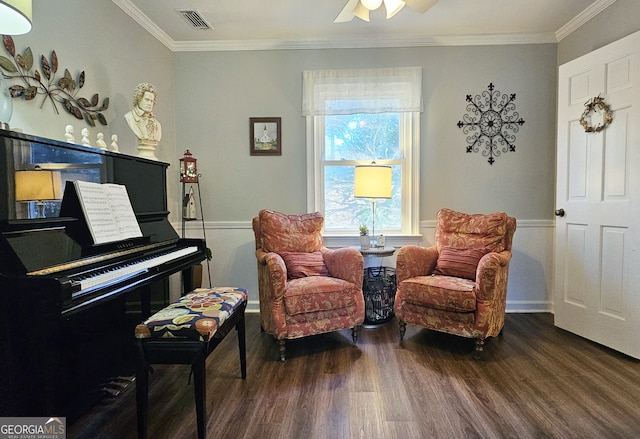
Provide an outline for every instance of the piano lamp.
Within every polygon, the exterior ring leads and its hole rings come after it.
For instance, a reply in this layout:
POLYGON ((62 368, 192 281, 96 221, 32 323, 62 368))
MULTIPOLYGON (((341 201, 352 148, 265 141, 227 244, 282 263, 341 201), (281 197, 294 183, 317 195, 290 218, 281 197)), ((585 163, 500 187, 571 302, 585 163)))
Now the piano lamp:
POLYGON ((373 161, 371 165, 361 165, 355 167, 354 178, 354 197, 359 198, 370 198, 372 207, 372 236, 375 237, 375 207, 377 199, 383 198, 388 199, 392 198, 392 170, 391 166, 377 165, 373 161))
POLYGON ((187 183, 198 183, 197 164, 197 159, 192 156, 191 152, 187 149, 185 150, 183 158, 179 158, 180 164, 180 182, 187 183))
POLYGON ((61 175, 59 171, 43 170, 37 165, 34 170, 15 171, 15 189, 16 201, 25 202, 36 201, 37 211, 37 218, 45 218, 44 209, 45 205, 43 201, 58 200, 62 198, 62 186, 61 175))

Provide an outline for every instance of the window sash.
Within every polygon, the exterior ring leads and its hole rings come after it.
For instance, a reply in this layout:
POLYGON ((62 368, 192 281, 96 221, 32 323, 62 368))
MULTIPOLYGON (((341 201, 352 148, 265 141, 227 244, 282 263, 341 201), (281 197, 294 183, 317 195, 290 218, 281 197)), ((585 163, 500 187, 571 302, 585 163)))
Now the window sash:
MULTIPOLYGON (((402 227, 400 231, 393 230, 388 233, 402 235, 419 235, 418 205, 419 195, 419 175, 418 171, 419 161, 419 113, 406 113, 400 116, 400 148, 404 158, 389 160, 375 160, 379 165, 390 164, 401 166, 402 227)), ((328 165, 337 165, 354 166, 358 164, 370 164, 368 160, 338 161, 324 161, 325 121, 324 116, 307 116, 307 133, 313 133, 307 137, 307 210, 325 212, 324 197, 325 184, 324 177, 324 167, 328 165)), ((328 233, 339 235, 351 235, 357 231, 347 231, 327 230, 328 233)), ((380 232, 385 233, 381 228, 380 232)))

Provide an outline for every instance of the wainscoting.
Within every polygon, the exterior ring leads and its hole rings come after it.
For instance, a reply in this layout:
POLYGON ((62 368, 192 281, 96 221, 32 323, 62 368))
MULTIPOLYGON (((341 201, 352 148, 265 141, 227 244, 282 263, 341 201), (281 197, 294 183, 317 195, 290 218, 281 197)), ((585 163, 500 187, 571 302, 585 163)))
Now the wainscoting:
MULTIPOLYGON (((510 266, 507 306, 507 312, 552 312, 554 220, 520 220, 519 218, 513 244, 513 256, 510 266)), ((212 249, 213 258, 210 264, 212 283, 216 286, 235 286, 246 288, 249 292, 248 312, 255 312, 259 309, 254 238, 250 220, 235 222, 206 222, 204 226, 208 245, 212 249)), ((387 237, 387 245, 398 246, 409 244, 430 245, 433 241, 436 221, 421 221, 420 226, 421 236, 387 237)), ((327 237, 326 242, 327 246, 359 245, 356 234, 352 237, 327 237)), ((202 224, 187 223, 186 236, 195 238, 202 237, 202 224)), ((174 278, 171 282, 172 298, 179 295, 179 278, 174 278)), ((203 285, 208 287, 207 263, 204 263, 203 285)), ((381 262, 386 266, 395 266, 395 258, 388 258, 381 262)), ((180 230, 180 224, 174 224, 175 230, 180 230)))

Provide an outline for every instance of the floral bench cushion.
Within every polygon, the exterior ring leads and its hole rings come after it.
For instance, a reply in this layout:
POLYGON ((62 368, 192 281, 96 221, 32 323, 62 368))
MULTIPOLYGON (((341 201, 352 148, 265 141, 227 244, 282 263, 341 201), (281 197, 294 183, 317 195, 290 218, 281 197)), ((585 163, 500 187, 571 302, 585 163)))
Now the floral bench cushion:
POLYGON ((139 339, 152 338, 182 338, 207 342, 213 337, 218 329, 247 299, 247 290, 233 287, 198 288, 156 313, 135 328, 135 337, 139 339))

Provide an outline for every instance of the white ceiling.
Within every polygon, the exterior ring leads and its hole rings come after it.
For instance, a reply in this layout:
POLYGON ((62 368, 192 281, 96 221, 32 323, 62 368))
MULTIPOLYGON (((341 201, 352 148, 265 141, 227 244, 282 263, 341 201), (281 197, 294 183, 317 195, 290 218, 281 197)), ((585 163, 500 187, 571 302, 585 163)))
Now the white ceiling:
POLYGON ((151 34, 173 51, 206 50, 246 50, 320 48, 400 47, 444 45, 557 43, 616 0, 440 0, 422 16, 407 6, 387 21, 383 7, 371 12, 370 23, 354 18, 352 22, 334 23, 335 19, 348 0, 112 0, 151 34), (213 29, 205 30, 194 29, 176 10, 196 10, 213 29))

